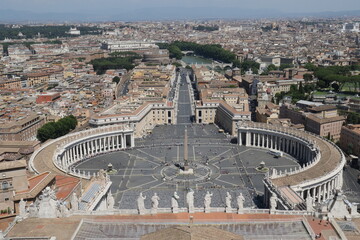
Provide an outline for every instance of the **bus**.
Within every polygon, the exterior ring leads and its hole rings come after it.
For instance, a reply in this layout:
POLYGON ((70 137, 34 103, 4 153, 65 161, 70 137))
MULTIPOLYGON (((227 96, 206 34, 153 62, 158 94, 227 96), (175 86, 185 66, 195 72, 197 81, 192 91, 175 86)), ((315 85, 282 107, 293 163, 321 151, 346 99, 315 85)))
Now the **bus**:
POLYGON ((277 151, 269 151, 268 153, 272 155, 277 158, 278 158, 283 156, 283 152, 277 151))
POLYGON ((352 168, 359 169, 359 160, 357 156, 352 155, 348 156, 350 157, 350 165, 352 168))

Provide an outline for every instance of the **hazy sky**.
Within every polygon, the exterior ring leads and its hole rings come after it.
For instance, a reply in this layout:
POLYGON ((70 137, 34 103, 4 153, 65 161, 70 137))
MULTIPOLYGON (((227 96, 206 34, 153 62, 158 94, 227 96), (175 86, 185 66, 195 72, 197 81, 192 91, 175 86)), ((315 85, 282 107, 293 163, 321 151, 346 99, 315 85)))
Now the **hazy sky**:
POLYGON ((243 9, 276 9, 283 12, 316 12, 331 11, 354 10, 360 10, 360 0, 0 0, 0 10, 8 9, 30 11, 43 13, 44 12, 87 12, 91 13, 96 12, 103 14, 107 13, 112 14, 118 11, 122 11, 147 8, 160 7, 172 8, 181 7, 196 7, 207 6, 215 9, 220 6, 243 9))

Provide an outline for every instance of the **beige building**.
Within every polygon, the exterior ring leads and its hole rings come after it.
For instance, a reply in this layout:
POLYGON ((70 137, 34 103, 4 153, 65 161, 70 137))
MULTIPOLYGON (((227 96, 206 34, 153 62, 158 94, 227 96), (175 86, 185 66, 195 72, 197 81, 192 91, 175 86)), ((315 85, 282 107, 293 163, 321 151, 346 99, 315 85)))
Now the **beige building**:
POLYGON ((8 208, 13 208, 13 192, 27 190, 28 188, 28 184, 26 172, 26 166, 27 168, 26 160, 20 160, 16 161, 8 161, 0 162, 0 184, 1 188, 0 201, 0 210, 4 210, 8 208))
POLYGON ((289 118, 293 124, 302 124, 305 126, 305 130, 319 135, 323 137, 331 137, 329 138, 337 142, 340 138, 341 127, 346 119, 342 116, 338 115, 336 106, 329 105, 325 105, 310 107, 303 109, 298 108, 288 105, 283 105, 280 109, 280 118, 289 118))
POLYGON ((2 121, 2 124, 0 126, 0 141, 28 141, 36 139, 37 131, 39 128, 45 124, 45 119, 35 114, 30 115, 20 116, 18 118, 8 121, 2 121))
POLYGON ((343 150, 350 154, 352 154, 358 156, 360 155, 360 124, 356 124, 358 125, 351 125, 343 126, 341 130, 340 145, 343 150))
POLYGON ((135 137, 141 137, 148 133, 150 133, 156 125, 172 124, 176 124, 176 120, 174 108, 172 102, 148 102, 141 104, 132 103, 134 104, 114 105, 112 108, 108 109, 102 113, 95 116, 90 119, 89 123, 94 126, 102 126, 116 124, 125 124, 134 126, 134 133, 135 137))
POLYGON ((8 89, 21 89, 22 87, 22 80, 19 78, 13 78, 11 79, 0 79, 0 90, 1 88, 8 89))
POLYGON ((256 121, 258 122, 269 123, 267 122, 271 119, 278 119, 279 117, 279 106, 274 104, 274 103, 269 102, 265 104, 265 106, 256 108, 256 121))

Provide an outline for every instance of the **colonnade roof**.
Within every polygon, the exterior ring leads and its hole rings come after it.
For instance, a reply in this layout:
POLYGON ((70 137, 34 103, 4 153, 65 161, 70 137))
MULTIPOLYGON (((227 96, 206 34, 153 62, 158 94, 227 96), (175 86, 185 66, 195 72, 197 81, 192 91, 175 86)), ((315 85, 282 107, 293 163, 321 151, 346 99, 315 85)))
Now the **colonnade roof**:
POLYGON ((314 141, 314 142, 320 150, 321 156, 320 160, 316 164, 305 171, 271 180, 274 185, 279 186, 291 185, 292 186, 297 185, 305 181, 315 180, 313 179, 319 178, 336 169, 340 165, 342 160, 342 156, 339 150, 334 146, 330 143, 324 140, 309 134, 303 133, 304 137, 314 141))

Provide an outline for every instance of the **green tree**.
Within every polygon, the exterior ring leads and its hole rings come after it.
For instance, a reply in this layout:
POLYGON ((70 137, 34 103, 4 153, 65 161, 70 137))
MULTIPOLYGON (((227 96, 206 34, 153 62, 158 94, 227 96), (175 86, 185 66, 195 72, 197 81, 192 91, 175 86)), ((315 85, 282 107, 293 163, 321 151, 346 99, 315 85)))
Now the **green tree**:
POLYGON ((300 82, 298 91, 299 91, 300 94, 304 94, 305 93, 304 90, 302 83, 303 82, 300 82))
POLYGON ((182 64, 178 62, 173 62, 172 65, 176 66, 178 69, 178 67, 182 67, 182 64))
POLYGON ((309 73, 305 74, 304 73, 303 77, 305 81, 306 82, 314 80, 313 79, 313 75, 311 74, 307 74, 309 73))
POLYGON ((292 68, 295 66, 292 64, 281 64, 279 68, 280 71, 281 69, 281 71, 287 68, 292 68))
POLYGON ((168 49, 169 51, 170 58, 175 58, 179 60, 183 57, 183 54, 178 46, 174 45, 170 45, 168 49))
POLYGON ((117 85, 120 81, 120 78, 117 76, 115 76, 112 80, 113 83, 114 81, 117 85))
POLYGON ((338 92, 340 88, 339 84, 338 83, 334 83, 330 86, 335 90, 333 91, 338 92))
POLYGON ((45 124, 40 128, 38 129, 37 133, 37 137, 39 141, 44 142, 48 140, 49 139, 55 139, 64 135, 65 135, 72 130, 76 128, 77 124, 77 119, 72 115, 65 117, 56 122, 50 122, 45 124))
POLYGON ((274 64, 270 64, 267 68, 267 70, 268 72, 278 70, 278 69, 274 64))
POLYGON ((310 63, 306 63, 304 67, 305 68, 310 71, 316 71, 318 67, 317 68, 314 64, 310 63))

